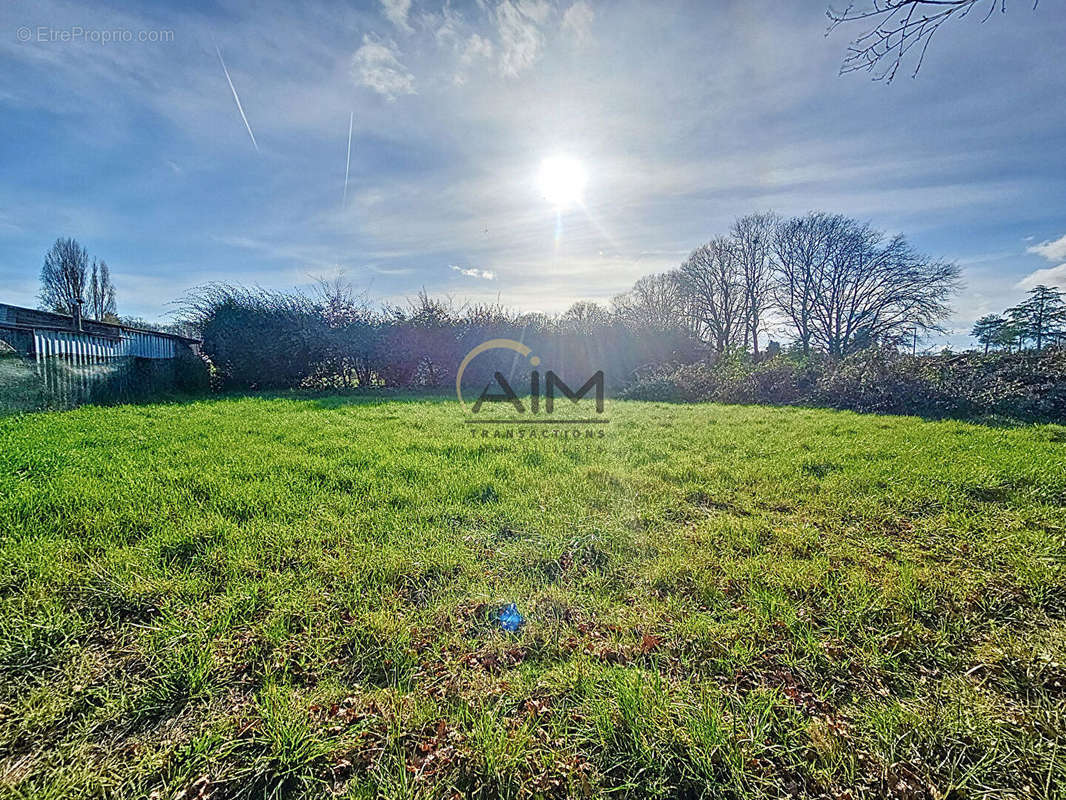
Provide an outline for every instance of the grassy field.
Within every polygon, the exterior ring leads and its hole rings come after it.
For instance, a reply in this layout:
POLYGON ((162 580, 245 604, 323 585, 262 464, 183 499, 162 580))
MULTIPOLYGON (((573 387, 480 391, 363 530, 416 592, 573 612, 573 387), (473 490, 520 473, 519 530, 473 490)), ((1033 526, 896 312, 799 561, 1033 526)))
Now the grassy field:
POLYGON ((1066 427, 1006 428, 815 410, 613 403, 605 438, 474 438, 452 401, 281 397, 107 408, 0 419, 0 797, 300 797, 749 797, 1066 797, 1066 427), (528 621, 516 634, 501 630, 496 613, 512 601, 528 621))

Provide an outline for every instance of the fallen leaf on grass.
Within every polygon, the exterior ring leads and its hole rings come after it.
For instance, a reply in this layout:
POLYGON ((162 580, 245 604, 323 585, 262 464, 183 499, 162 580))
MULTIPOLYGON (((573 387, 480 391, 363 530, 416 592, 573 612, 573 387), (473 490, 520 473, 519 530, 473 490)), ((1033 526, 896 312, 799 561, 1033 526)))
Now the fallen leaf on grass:
POLYGON ((525 707, 527 711, 534 716, 543 716, 549 713, 550 709, 549 703, 547 701, 535 699, 526 700, 525 707))

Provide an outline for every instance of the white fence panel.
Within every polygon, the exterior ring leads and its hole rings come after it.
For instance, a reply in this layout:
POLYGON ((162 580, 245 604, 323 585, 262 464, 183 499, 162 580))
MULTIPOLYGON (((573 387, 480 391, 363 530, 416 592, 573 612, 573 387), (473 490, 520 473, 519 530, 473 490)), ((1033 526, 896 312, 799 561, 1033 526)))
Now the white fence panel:
POLYGON ((38 361, 45 358, 63 356, 79 366, 103 360, 121 357, 136 357, 150 359, 171 359, 176 357, 177 350, 174 340, 164 336, 159 336, 148 333, 132 332, 117 340, 97 336, 87 333, 73 333, 39 329, 34 331, 34 350, 38 361))

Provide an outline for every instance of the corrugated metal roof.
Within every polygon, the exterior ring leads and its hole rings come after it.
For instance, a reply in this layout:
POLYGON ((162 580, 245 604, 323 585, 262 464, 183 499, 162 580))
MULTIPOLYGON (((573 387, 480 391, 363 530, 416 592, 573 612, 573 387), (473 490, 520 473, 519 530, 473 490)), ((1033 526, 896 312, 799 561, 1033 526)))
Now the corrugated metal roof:
MULTIPOLYGON (((0 303, 0 327, 24 329, 77 332, 77 326, 72 316, 0 303)), ((132 334, 146 334, 180 341, 191 344, 199 344, 200 340, 173 334, 87 319, 83 319, 81 333, 115 339, 129 338, 132 334)))

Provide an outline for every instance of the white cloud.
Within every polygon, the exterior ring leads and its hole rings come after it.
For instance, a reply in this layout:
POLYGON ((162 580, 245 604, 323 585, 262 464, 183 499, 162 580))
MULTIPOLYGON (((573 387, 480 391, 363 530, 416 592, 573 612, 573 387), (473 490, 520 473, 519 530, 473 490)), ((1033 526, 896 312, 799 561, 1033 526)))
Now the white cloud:
POLYGON ((470 277, 488 280, 494 280, 496 276, 495 272, 486 270, 480 270, 476 268, 465 268, 455 265, 450 265, 451 269, 458 272, 463 275, 470 277))
POLYGON ((1027 248, 1027 252, 1040 255, 1050 261, 1061 261, 1066 260, 1066 234, 1057 240, 1044 242, 1040 244, 1031 246, 1027 248))
POLYGON ((463 64, 468 65, 481 58, 491 58, 493 51, 493 45, 489 40, 475 33, 467 41, 462 53, 461 60, 463 64))
POLYGON ((517 0, 517 5, 520 11, 526 16, 539 24, 545 22, 551 11, 551 5, 545 0, 517 0))
POLYGON ((363 39, 363 44, 353 56, 352 67, 353 76, 362 84, 392 100, 399 95, 415 93, 413 76, 399 60, 399 51, 393 42, 380 39, 368 33, 363 39))
POLYGON ((542 38, 539 26, 546 18, 550 8, 546 3, 529 0, 520 0, 517 4, 508 0, 504 0, 496 7, 496 20, 500 41, 500 70, 504 75, 516 76, 530 67, 537 60, 542 44, 542 38))
POLYGON ((475 33, 468 38, 461 50, 459 58, 459 68, 453 76, 453 83, 459 87, 466 83, 468 69, 477 61, 491 59, 494 51, 492 43, 486 38, 475 33))
POLYGON ((438 44, 442 46, 450 45, 454 46, 461 37, 460 31, 463 26, 463 18, 448 5, 444 5, 439 15, 427 14, 422 16, 428 22, 427 27, 434 28, 434 36, 438 44))
POLYGON ((576 0, 564 14, 561 27, 580 41, 586 41, 590 36, 595 14, 590 4, 585 0, 576 0))
POLYGON ((1057 286, 1062 288, 1066 288, 1066 262, 1055 267, 1045 269, 1037 270, 1031 273, 1018 282, 1017 288, 1028 289, 1041 285, 1057 286))
POLYGON ((411 5, 411 0, 380 0, 386 18, 398 28, 405 31, 410 31, 411 27, 408 23, 408 16, 411 5))

